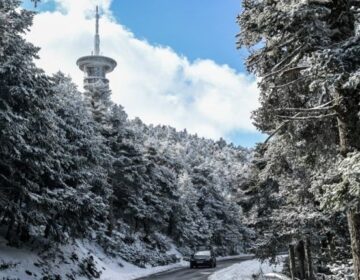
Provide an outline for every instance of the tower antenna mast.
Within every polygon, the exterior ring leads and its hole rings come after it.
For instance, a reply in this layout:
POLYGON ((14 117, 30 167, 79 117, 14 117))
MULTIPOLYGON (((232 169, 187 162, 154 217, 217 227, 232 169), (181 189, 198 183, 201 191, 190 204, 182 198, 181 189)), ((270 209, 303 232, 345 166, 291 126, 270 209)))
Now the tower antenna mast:
POLYGON ((37 8, 38 2, 42 1, 40 0, 32 0, 30 1, 34 2, 34 7, 37 8))
POLYGON ((99 13, 99 9, 97 5, 96 8, 96 18, 95 35, 94 50, 94 54, 98 56, 99 54, 100 56, 100 43, 99 26, 99 17, 100 19, 99 13))

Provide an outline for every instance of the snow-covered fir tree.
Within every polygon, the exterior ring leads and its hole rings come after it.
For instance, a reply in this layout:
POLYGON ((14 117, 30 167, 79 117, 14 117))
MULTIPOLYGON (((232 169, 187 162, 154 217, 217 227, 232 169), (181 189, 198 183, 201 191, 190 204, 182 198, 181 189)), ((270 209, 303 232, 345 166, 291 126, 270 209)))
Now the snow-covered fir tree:
POLYGON ((306 166, 315 168, 311 182, 313 191, 323 208, 346 211, 348 216, 355 275, 355 279, 360 279, 360 222, 357 171, 354 159, 359 149, 359 71, 359 40, 357 24, 359 2, 351 0, 315 1, 250 1, 243 2, 244 10, 238 19, 241 29, 239 36, 239 45, 254 49, 248 59, 247 64, 250 71, 261 77, 260 84, 261 94, 260 98, 261 106, 254 114, 254 119, 258 128, 272 135, 277 134, 284 139, 284 149, 295 149, 299 154, 295 157, 306 166), (332 165, 337 173, 328 172, 332 165), (323 179, 319 185, 319 178, 323 179))

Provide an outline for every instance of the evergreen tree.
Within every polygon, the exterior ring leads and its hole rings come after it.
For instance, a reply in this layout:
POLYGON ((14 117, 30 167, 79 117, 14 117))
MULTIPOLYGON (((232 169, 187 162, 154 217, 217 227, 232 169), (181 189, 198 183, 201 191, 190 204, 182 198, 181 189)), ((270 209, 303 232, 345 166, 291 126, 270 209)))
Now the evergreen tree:
POLYGON ((53 125, 53 112, 47 109, 47 98, 51 96, 51 83, 41 70, 34 65, 33 59, 37 57, 37 48, 24 40, 22 34, 27 31, 32 22, 33 13, 17 9, 21 2, 16 0, 9 1, 0 1, 0 31, 2 35, 0 39, 0 87, 1 91, 0 102, 0 123, 1 131, 0 140, 1 144, 0 157, 0 171, 1 199, 0 210, 3 222, 8 225, 7 238, 13 240, 20 236, 24 240, 28 239, 31 230, 29 226, 41 222, 43 213, 37 213, 38 196, 43 190, 45 181, 52 179, 45 177, 52 172, 52 164, 51 159, 47 154, 47 150, 54 142, 52 131, 47 129, 53 125), (34 135, 34 131, 39 132, 34 135))
POLYGON ((105 138, 101 135, 98 123, 94 121, 75 85, 71 81, 71 79, 66 77, 63 74, 59 73, 52 78, 54 84, 53 88, 55 95, 50 101, 57 116, 57 140, 61 146, 57 153, 51 155, 56 157, 56 161, 61 167, 61 177, 56 180, 62 184, 60 190, 53 190, 50 197, 58 203, 56 205, 59 209, 52 205, 52 211, 57 211, 56 216, 56 223, 66 227, 73 231, 73 235, 80 235, 90 230, 98 230, 102 231, 108 221, 107 220, 109 208, 109 200, 112 193, 111 187, 108 182, 108 171, 111 167, 112 158, 108 147, 105 138))
MULTIPOLYGON (((318 173, 322 174, 340 158, 348 168, 352 169, 356 166, 344 162, 352 162, 353 152, 357 153, 359 146, 359 108, 358 81, 359 54, 358 35, 356 31, 356 8, 358 1, 291 1, 244 1, 244 11, 239 17, 241 32, 239 36, 239 45, 255 49, 247 61, 249 70, 262 78, 260 82, 261 96, 261 108, 254 113, 254 120, 259 129, 272 135, 277 133, 286 139, 286 148, 299 150, 298 159, 302 159, 305 165, 310 162, 317 168, 318 173)), ((338 192, 334 192, 324 198, 338 202, 326 204, 331 208, 337 210, 340 203, 348 212, 349 227, 351 235, 355 274, 355 279, 360 279, 360 231, 359 196, 340 196, 338 192)), ((338 169, 343 187, 342 192, 353 194, 352 190, 358 187, 347 180, 344 170, 338 169)))
POLYGON ((37 57, 38 49, 24 40, 22 34, 30 27, 33 13, 18 8, 20 1, 0 1, 0 27, 2 35, 0 41, 0 79, 1 95, 0 99, 1 113, 0 119, 1 133, 0 137, 1 147, 0 173, 1 197, 0 213, 2 222, 7 225, 7 239, 13 244, 18 244, 19 239, 26 241, 31 237, 37 238, 43 235, 60 241, 65 236, 77 236, 100 227, 107 209, 107 199, 109 192, 106 181, 107 150, 100 135, 96 133, 96 128, 89 118, 77 91, 70 81, 60 74, 50 79, 34 65, 33 59, 37 57))

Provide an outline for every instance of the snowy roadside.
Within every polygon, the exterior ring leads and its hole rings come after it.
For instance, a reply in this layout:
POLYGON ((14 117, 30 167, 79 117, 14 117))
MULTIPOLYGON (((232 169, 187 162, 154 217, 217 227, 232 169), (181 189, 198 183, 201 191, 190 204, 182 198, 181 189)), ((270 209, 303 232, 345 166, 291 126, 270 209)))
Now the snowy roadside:
MULTIPOLYGON (((74 279, 81 280, 89 279, 88 275, 80 268, 85 265, 89 265, 89 259, 94 265, 95 270, 99 272, 100 279, 105 280, 131 280, 167 271, 189 267, 189 262, 183 260, 181 255, 174 246, 167 253, 176 255, 181 261, 177 263, 163 266, 141 268, 127 262, 120 258, 112 258, 106 255, 101 247, 87 241, 77 241, 70 245, 63 245, 51 252, 40 254, 32 249, 28 248, 19 249, 6 246, 6 241, 0 237, 0 279, 41 279, 48 275, 58 275, 64 278, 68 275, 73 275, 74 279)), ((252 257, 252 255, 243 255, 216 258, 220 261, 241 258, 252 257)))
MULTIPOLYGON (((123 272, 125 273, 120 276, 125 277, 120 279, 131 280, 148 276, 168 271, 171 271, 187 267, 189 267, 189 262, 187 261, 181 260, 181 262, 176 264, 169 265, 143 269, 140 268, 140 270, 135 272, 134 271, 127 275, 125 271, 123 272), (126 278, 127 277, 131 276, 129 277, 136 277, 134 278, 126 278)), ((241 254, 243 255, 239 255, 220 257, 216 257, 217 261, 234 260, 232 259, 250 258, 255 256, 251 254, 241 254)))
POLYGON ((240 255, 236 255, 221 257, 216 257, 217 261, 230 260, 241 258, 251 258, 256 256, 253 254, 242 254, 240 255))
MULTIPOLYGON (((48 275, 57 275, 63 278, 70 276, 78 280, 92 279, 88 272, 83 270, 81 267, 88 266, 90 262, 93 263, 94 271, 98 271, 101 280, 130 280, 169 270, 185 267, 189 265, 185 260, 178 263, 163 266, 142 268, 138 267, 119 258, 112 258, 106 255, 100 247, 87 241, 77 241, 71 245, 66 245, 60 246, 53 251, 40 254, 29 248, 24 248, 20 249, 6 246, 6 241, 0 237, 0 279, 42 279, 48 275)), ((179 254, 174 247, 168 254, 179 254)))
MULTIPOLYGON (((136 267, 129 270, 130 269, 123 270, 120 274, 122 278, 121 279, 127 280, 131 280, 144 277, 163 272, 175 270, 187 267, 189 267, 189 262, 187 261, 182 260, 178 263, 164 266, 152 267, 143 269, 141 268, 136 267)), ((235 259, 246 258, 250 258, 255 256, 251 254, 241 254, 243 255, 239 255, 220 257, 216 257, 217 261, 222 261, 235 259)), ((109 278, 109 280, 112 279, 113 278, 109 278)))
POLYGON ((126 280, 132 280, 144 277, 163 272, 168 271, 179 269, 186 267, 189 265, 187 261, 181 261, 179 263, 156 267, 140 268, 131 264, 126 263, 123 268, 119 268, 115 266, 115 269, 111 269, 111 267, 108 267, 107 271, 102 275, 101 279, 106 280, 119 280, 117 279, 126 280))
POLYGON ((208 279, 211 280, 247 280, 254 279, 252 275, 259 275, 260 273, 267 274, 267 273, 280 272, 282 269, 282 263, 284 259, 284 256, 279 256, 278 259, 280 263, 279 265, 272 265, 267 262, 262 263, 258 260, 250 260, 239 263, 218 271, 211 275, 208 279))

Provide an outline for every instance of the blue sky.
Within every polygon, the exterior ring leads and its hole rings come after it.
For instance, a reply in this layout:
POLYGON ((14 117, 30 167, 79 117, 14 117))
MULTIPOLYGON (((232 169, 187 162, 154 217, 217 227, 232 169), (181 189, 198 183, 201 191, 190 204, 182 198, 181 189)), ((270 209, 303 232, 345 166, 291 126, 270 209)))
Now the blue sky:
MULTIPOLYGON (((236 20, 237 15, 241 9, 241 0, 170 0, 114 0, 111 5, 111 9, 116 19, 130 29, 137 37, 145 39, 154 44, 159 44, 172 47, 177 53, 182 54, 192 60, 210 58, 221 64, 226 64, 239 71, 245 71, 244 62, 246 55, 246 51, 236 49, 236 41, 235 36, 239 30, 236 20)), ((53 11, 56 7, 53 1, 42 1, 37 8, 42 11, 47 10, 53 11)), ((25 0, 23 6, 34 10, 33 5, 30 0, 25 0)))
MULTIPOLYGON (((170 0, 99 0, 105 6, 109 4, 107 8, 115 19, 117 23, 130 32, 137 40, 146 42, 151 46, 163 48, 169 47, 178 56, 187 60, 191 64, 203 60, 210 60, 220 67, 227 65, 229 72, 234 72, 238 75, 246 74, 244 63, 247 53, 243 50, 237 50, 235 36, 239 30, 236 20, 236 15, 240 12, 241 4, 239 0, 170 0)), ((245 129, 241 126, 233 126, 221 133, 214 133, 214 138, 220 136, 239 145, 250 147, 255 143, 264 140, 264 136, 259 133, 254 129, 245 129)), ((61 5, 71 5, 69 0, 43 0, 37 9, 41 12, 47 11, 54 12, 61 5)), ((186 122, 175 124, 178 129, 185 128, 186 122)), ((23 5, 28 8, 32 7, 30 0, 25 0, 23 5)), ((143 116, 137 111, 134 115, 146 120, 147 116, 143 116)), ((245 104, 238 103, 238 110, 244 110, 245 104)), ((98 0, 77 0, 75 1, 90 1, 92 5, 98 0)), ((124 108, 131 113, 131 104, 124 108)), ((126 103, 125 98, 123 102, 119 96, 119 103, 126 103)), ((199 135, 208 136, 200 130, 199 135)), ((190 132, 197 132, 194 127, 190 132)), ((40 47, 44 47, 39 39, 40 47)), ((156 123, 156 119, 148 122, 156 123)), ((174 125, 170 120, 169 125, 174 125)), ((215 121, 218 126, 219 121, 215 121)), ((202 127, 207 126, 202 123, 202 127)))
POLYGON ((121 23, 130 28, 138 37, 147 39, 151 43, 171 46, 177 53, 182 54, 192 60, 210 58, 220 64, 226 64, 239 71, 244 71, 244 60, 245 56, 244 52, 236 49, 236 41, 235 36, 239 29, 236 23, 236 17, 240 10, 241 6, 239 0, 170 0, 117 0, 111 5, 114 13, 121 23))

